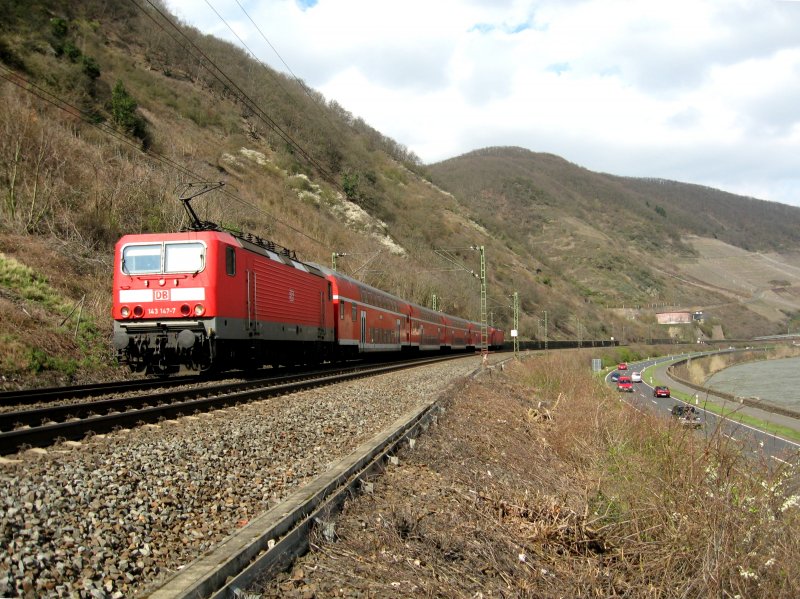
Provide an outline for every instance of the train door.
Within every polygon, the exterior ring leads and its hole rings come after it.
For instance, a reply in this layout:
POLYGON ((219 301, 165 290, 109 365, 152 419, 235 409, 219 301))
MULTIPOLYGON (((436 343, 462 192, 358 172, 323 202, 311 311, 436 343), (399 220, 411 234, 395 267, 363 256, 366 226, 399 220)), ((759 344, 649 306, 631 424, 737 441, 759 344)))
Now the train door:
POLYGON ((256 326, 256 276, 252 269, 248 268, 246 271, 246 286, 247 284, 246 303, 247 314, 246 323, 246 332, 252 335, 256 326))
MULTIPOLYGON (((324 340, 325 338, 326 319, 325 300, 325 292, 321 290, 320 294, 320 306, 321 312, 319 321, 320 325, 318 328, 318 340, 324 340)), ((330 283, 328 283, 328 288, 330 293, 330 283)))
POLYGON ((367 343, 366 338, 366 332, 367 328, 366 323, 366 319, 367 311, 360 311, 360 338, 359 347, 360 351, 364 351, 367 343))

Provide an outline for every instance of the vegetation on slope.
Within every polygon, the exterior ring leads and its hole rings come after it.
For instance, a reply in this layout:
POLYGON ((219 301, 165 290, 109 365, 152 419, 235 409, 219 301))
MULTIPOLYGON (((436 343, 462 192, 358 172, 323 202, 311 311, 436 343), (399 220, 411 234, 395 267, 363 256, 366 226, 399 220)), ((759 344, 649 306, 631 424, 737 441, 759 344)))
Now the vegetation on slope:
POLYGON ((454 390, 438 423, 399 456, 399 465, 388 467, 372 491, 351 499, 336 524, 334 540, 317 533, 310 550, 286 575, 253 589, 265 597, 354 596, 675 597, 796 597, 800 589, 798 550, 800 512, 789 466, 772 468, 744 457, 731 438, 710 429, 705 437, 663 417, 633 410, 586 368, 588 355, 553 353, 520 362, 454 390))
MULTIPOLYGON (((176 197, 191 183, 225 181, 225 188, 195 201, 202 218, 261 235, 297 251, 302 260, 328 263, 333 252, 348 254, 337 261, 340 270, 427 306, 435 294, 442 309, 475 319, 480 314, 477 281, 468 274, 480 267, 474 245, 486 248, 491 323, 508 328, 511 323, 510 296, 517 291, 521 302, 520 332, 527 337, 543 337, 546 311, 548 338, 644 336, 649 321, 629 322, 607 307, 635 303, 719 301, 713 293, 674 284, 639 257, 656 251, 691 256, 691 249, 657 224, 664 215, 654 211, 656 224, 645 229, 614 216, 642 205, 636 193, 626 191, 624 181, 586 171, 553 156, 536 156, 522 149, 488 150, 430 168, 438 187, 413 153, 298 81, 271 70, 237 48, 179 23, 159 1, 91 0, 79 3, 62 0, 0 0, 4 20, 0 27, 0 185, 0 241, 6 255, 33 269, 72 305, 91 295, 83 313, 102 331, 110 332, 110 289, 113 243, 124 233, 177 230, 187 221, 176 197), (54 259, 32 259, 50 252, 54 259), (454 261, 441 258, 442 247, 454 261)), ((2 288, 5 313, 13 314, 23 297, 13 285, 2 288)), ((37 335, 14 338, 25 354, 37 347, 37 335)), ((20 366, 4 374, 15 381, 31 371, 20 366)), ((81 362, 79 351, 60 360, 81 362)), ((673 208, 658 206, 670 219, 673 208)))

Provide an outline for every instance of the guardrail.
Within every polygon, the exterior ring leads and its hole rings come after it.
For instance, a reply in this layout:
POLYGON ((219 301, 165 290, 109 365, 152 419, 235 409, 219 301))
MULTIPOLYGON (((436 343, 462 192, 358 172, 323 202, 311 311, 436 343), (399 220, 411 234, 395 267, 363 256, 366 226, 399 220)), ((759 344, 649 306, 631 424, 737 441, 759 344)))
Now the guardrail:
MULTIPOLYGON (((667 368, 667 374, 671 378, 680 383, 704 394, 710 395, 751 407, 757 408, 777 414, 800 419, 800 411, 776 404, 767 400, 751 397, 744 397, 696 384, 684 378, 677 373, 676 367, 688 363, 691 359, 698 360, 690 357, 676 361, 667 368)), ((750 349, 740 351, 767 351, 750 349)))

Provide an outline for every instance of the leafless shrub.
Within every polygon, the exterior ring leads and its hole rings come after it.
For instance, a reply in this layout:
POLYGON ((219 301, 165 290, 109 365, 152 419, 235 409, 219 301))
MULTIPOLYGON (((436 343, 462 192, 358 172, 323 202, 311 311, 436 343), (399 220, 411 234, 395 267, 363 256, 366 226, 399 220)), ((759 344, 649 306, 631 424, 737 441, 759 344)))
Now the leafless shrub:
POLYGON ((790 485, 795 473, 788 469, 769 469, 744 457, 735 444, 715 430, 704 434, 672 426, 668 420, 636 411, 587 372, 585 361, 558 354, 515 364, 493 377, 472 381, 450 400, 439 422, 419 438, 420 443, 377 481, 373 492, 350 500, 337 523, 337 543, 321 543, 288 574, 262 590, 265 596, 298 596, 311 588, 320 596, 332 596, 347 590, 372 596, 523 597, 792 597, 800 594, 797 559, 800 499, 790 485), (541 403, 548 405, 552 420, 531 421, 527 414, 541 403))
MULTIPOLYGON (((799 591, 795 583, 784 580, 785 572, 799 568, 792 556, 800 547, 796 539, 798 520, 796 498, 786 485, 794 474, 787 469, 771 470, 746 458, 729 438, 718 431, 706 431, 708 436, 674 426, 671 422, 642 413, 617 400, 614 393, 588 392, 593 384, 587 375, 579 378, 586 389, 574 393, 560 411, 550 440, 560 453, 578 465, 596 484, 587 493, 586 524, 619 551, 617 565, 624 565, 626 579, 643 593, 646 588, 673 589, 676 596, 793 596, 799 591)), ((579 366, 560 356, 561 367, 549 369, 547 376, 571 377, 579 366)))

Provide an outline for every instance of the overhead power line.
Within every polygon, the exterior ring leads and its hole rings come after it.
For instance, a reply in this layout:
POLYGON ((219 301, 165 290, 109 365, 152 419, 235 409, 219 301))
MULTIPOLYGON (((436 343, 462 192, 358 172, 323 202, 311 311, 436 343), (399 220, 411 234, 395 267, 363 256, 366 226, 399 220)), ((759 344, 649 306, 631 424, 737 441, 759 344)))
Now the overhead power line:
MULTIPOLYGON (((150 0, 144 0, 152 9, 156 13, 188 43, 204 59, 199 61, 200 65, 205 69, 221 84, 235 96, 259 118, 265 123, 310 164, 330 183, 338 188, 338 184, 332 174, 318 162, 250 97, 200 48, 187 36, 183 29, 179 27, 150 0)), ((198 58, 171 35, 157 19, 134 0, 129 0, 135 6, 191 56, 198 58)))
MULTIPOLYGON (((282 85, 278 77, 265 65, 258 59, 256 55, 223 17, 208 0, 205 0, 208 6, 216 15, 220 20, 240 42, 240 43, 257 62, 261 65, 277 86, 283 90, 287 97, 291 99, 291 96, 287 89, 282 85)), ((242 7, 242 11, 249 17, 242 7)), ((267 42, 269 44, 268 39, 267 42)))
MULTIPOLYGON (((299 86, 303 89, 306 95, 322 109, 321 113, 323 117, 336 131, 338 129, 337 125, 330 120, 327 115, 327 107, 320 105, 318 98, 312 95, 308 87, 301 78, 296 75, 274 46, 238 0, 235 0, 238 6, 261 36, 295 80, 299 86)), ((242 42, 242 43, 250 52, 254 59, 258 61, 268 72, 268 67, 242 42)), ((242 41, 236 33, 233 34, 242 41)))
MULTIPOLYGON (((28 80, 0 63, 0 77, 45 102, 61 110, 110 136, 118 141, 131 147, 146 157, 155 160, 172 169, 186 176, 205 183, 212 183, 202 176, 170 158, 152 150, 146 151, 140 145, 105 122, 98 123, 91 114, 56 96, 44 88, 28 80)), ((285 222, 241 197, 229 191, 223 189, 221 193, 231 199, 253 210, 261 213, 291 230, 324 247, 326 244, 285 222)))

